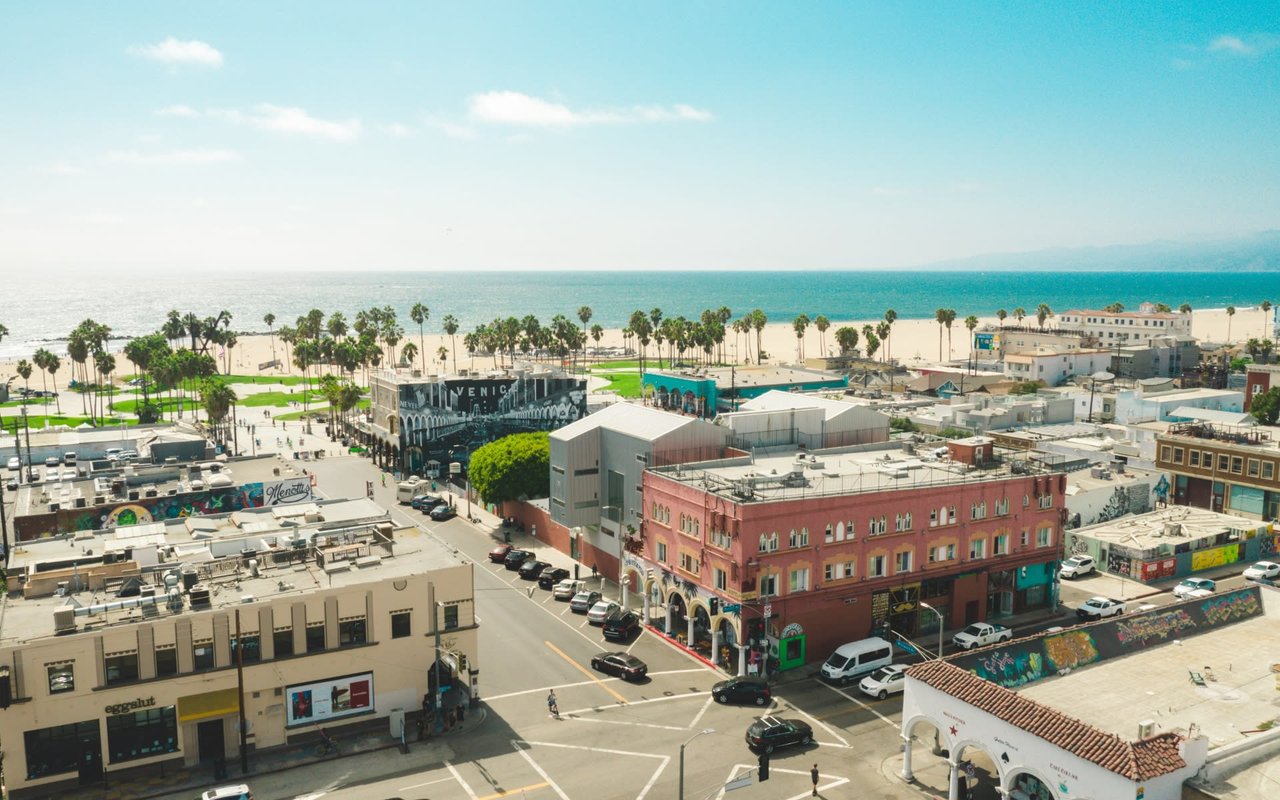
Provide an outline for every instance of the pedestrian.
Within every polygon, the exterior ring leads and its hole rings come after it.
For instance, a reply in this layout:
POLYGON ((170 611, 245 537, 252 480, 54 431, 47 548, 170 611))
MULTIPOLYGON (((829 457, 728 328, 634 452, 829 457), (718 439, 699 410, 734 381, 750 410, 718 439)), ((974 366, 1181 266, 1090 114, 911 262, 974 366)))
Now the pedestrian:
POLYGON ((556 695, 553 689, 551 690, 547 698, 547 703, 549 711, 552 715, 558 717, 558 704, 556 695))
POLYGON ((818 766, 815 762, 811 770, 811 776, 813 788, 811 796, 817 796, 817 789, 820 775, 818 766))
POLYGON ((382 487, 386 487, 387 483, 386 478, 386 474, 382 472, 381 477, 381 481, 382 487))

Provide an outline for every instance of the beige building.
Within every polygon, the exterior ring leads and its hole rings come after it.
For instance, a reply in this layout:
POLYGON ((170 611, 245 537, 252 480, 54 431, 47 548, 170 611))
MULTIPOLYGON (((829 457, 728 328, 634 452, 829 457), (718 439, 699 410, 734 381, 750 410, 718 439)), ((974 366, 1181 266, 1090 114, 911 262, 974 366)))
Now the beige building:
POLYGON ((384 718, 392 730, 429 698, 444 710, 476 698, 478 632, 474 613, 472 568, 415 527, 396 528, 386 511, 367 499, 322 502, 141 525, 19 544, 11 555, 7 595, 0 605, 0 719, 8 787, 16 797, 81 784, 99 784, 112 773, 238 758, 242 716, 248 748, 270 748, 349 723, 384 718))

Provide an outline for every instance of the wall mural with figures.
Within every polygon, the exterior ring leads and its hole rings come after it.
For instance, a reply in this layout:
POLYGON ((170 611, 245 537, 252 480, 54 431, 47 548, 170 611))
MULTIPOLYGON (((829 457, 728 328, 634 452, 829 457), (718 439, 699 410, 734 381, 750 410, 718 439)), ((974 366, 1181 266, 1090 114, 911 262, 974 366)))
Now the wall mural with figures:
POLYGON ((949 661, 983 678, 1008 688, 1015 688, 1058 673, 1129 654, 1136 650, 1169 642, 1239 621, 1263 615, 1259 586, 1249 586, 1242 589, 1185 601, 1139 614, 1129 615, 1043 636, 1019 640, 993 647, 949 657, 949 661))

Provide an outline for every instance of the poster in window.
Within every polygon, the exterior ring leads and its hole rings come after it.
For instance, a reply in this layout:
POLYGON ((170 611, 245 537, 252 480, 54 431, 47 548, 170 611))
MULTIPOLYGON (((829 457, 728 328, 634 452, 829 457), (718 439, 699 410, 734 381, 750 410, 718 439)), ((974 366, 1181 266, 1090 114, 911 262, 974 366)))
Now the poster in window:
POLYGON ((287 726, 292 726, 319 723, 327 720, 365 713, 373 711, 372 697, 373 673, 361 673, 305 684, 289 686, 286 690, 287 726))

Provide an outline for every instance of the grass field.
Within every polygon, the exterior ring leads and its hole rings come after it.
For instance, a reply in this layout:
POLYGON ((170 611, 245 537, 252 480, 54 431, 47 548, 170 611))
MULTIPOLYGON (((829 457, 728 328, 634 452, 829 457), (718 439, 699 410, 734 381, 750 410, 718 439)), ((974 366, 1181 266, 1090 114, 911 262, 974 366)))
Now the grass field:
POLYGON ((609 379, 609 384, 598 391, 612 391, 623 397, 641 397, 641 375, 635 372, 607 373, 593 372, 594 376, 609 379))
MULTIPOLYGON (((90 420, 87 416, 55 415, 28 415, 27 426, 34 432, 48 425, 64 425, 74 428, 90 420)), ((18 431, 22 430, 21 418, 7 417, 3 419, 3 427, 6 432, 12 433, 14 419, 18 419, 18 431)), ((138 424, 135 418, 134 420, 121 420, 122 424, 133 425, 138 424)), ((113 426, 118 423, 114 420, 109 420, 105 423, 113 426)))
MULTIPOLYGON (((167 396, 151 396, 150 401, 160 407, 164 413, 178 410, 180 406, 184 409, 190 409, 202 406, 198 398, 188 397, 180 403, 178 397, 171 398, 167 396)), ((112 409, 123 413, 136 414, 139 407, 142 403, 142 399, 133 399, 117 400, 110 405, 112 409)))
MULTIPOLYGON (((598 372, 602 370, 615 370, 638 369, 639 365, 639 360, 621 360, 619 361, 609 361, 592 364, 587 365, 591 372, 598 372)), ((646 359, 645 366, 648 369, 665 369, 667 366, 667 360, 650 359, 646 359)))

